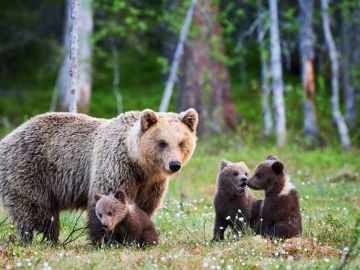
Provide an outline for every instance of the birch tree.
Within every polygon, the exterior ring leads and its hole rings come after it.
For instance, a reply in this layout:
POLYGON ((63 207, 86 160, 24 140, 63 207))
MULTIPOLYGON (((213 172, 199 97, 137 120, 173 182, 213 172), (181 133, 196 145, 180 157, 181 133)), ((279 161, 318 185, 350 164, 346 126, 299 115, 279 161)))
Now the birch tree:
MULTIPOLYGON (((88 113, 91 94, 92 77, 91 74, 91 67, 92 47, 90 39, 92 33, 93 25, 92 0, 75 0, 78 4, 78 20, 77 24, 78 34, 78 78, 76 96, 78 111, 88 113)), ((66 110, 69 105, 71 100, 70 96, 71 80, 69 71, 71 63, 71 50, 70 46, 71 42, 71 38, 70 34, 72 29, 71 9, 73 0, 67 0, 66 9, 66 17, 64 29, 64 38, 63 42, 64 46, 64 59, 60 69, 56 84, 53 98, 50 110, 55 111, 58 106, 60 110, 66 110)))
POLYGON ((339 69, 338 54, 333 37, 331 31, 330 26, 329 9, 328 0, 321 0, 321 9, 322 15, 323 27, 325 38, 327 45, 329 56, 331 64, 331 77, 332 95, 331 99, 332 107, 332 113, 335 124, 336 123, 341 142, 345 149, 350 149, 351 145, 350 139, 348 133, 348 129, 340 110, 339 103, 339 69))
POLYGON ((271 74, 268 50, 267 51, 265 39, 267 30, 265 25, 264 18, 264 10, 262 0, 259 0, 258 7, 258 18, 260 18, 260 22, 258 28, 258 32, 257 39, 259 46, 260 55, 261 73, 262 102, 263 118, 264 126, 263 130, 265 136, 269 136, 273 129, 273 124, 271 108, 269 100, 271 92, 270 80, 271 74))
POLYGON ((317 140, 319 136, 319 129, 316 120, 314 98, 315 100, 315 85, 314 62, 314 41, 315 37, 312 24, 313 8, 313 0, 298 0, 299 7, 300 13, 299 20, 300 24, 299 35, 298 34, 299 41, 301 69, 302 85, 304 92, 305 96, 304 107, 304 132, 307 137, 313 140, 317 140))
POLYGON ((273 100, 275 113, 275 128, 277 136, 277 147, 283 147, 286 141, 286 123, 285 106, 283 94, 283 84, 282 69, 281 54, 279 33, 278 16, 277 4, 277 0, 269 0, 270 24, 270 33, 271 59, 272 81, 273 100))
POLYGON ((70 65, 69 74, 71 79, 69 99, 69 112, 76 113, 77 111, 77 98, 76 94, 78 85, 78 11, 79 5, 78 0, 71 0, 71 25, 70 48, 70 65))
POLYGON ((192 20, 193 14, 197 1, 198 0, 192 0, 191 4, 188 10, 181 30, 178 44, 176 48, 169 75, 161 102, 159 109, 160 112, 166 112, 168 108, 174 85, 177 78, 178 67, 180 63, 181 57, 183 55, 184 47, 189 30, 192 20))

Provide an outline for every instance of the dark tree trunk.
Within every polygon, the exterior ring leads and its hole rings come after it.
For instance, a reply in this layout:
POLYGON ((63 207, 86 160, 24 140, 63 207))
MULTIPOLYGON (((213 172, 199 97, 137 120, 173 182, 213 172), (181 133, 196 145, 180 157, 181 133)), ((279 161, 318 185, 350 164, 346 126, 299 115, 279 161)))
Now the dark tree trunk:
POLYGON ((307 137, 313 140, 317 141, 319 136, 319 129, 316 121, 315 106, 314 102, 315 96, 315 85, 314 62, 314 42, 315 38, 313 30, 312 22, 313 8, 313 0, 298 0, 299 7, 300 11, 299 22, 300 20, 299 38, 300 50, 301 72, 302 78, 302 84, 305 95, 304 110, 304 132, 307 137))
POLYGON ((202 90, 204 78, 204 72, 203 67, 207 65, 204 62, 207 60, 200 47, 193 47, 191 48, 187 45, 184 46, 184 52, 181 63, 181 72, 179 78, 178 90, 177 105, 177 111, 183 111, 189 108, 195 108, 199 115, 199 121, 197 129, 197 133, 200 135, 206 134, 207 130, 205 123, 206 123, 206 113, 204 103, 203 91, 202 90))
POLYGON ((194 13, 194 23, 197 35, 192 38, 187 44, 181 66, 182 73, 179 82, 178 110, 182 110, 195 105, 200 107, 193 107, 200 112, 199 134, 203 134, 210 131, 220 132, 230 128, 235 128, 239 122, 240 118, 235 109, 231 96, 231 87, 229 74, 224 62, 225 55, 221 30, 221 26, 218 20, 218 6, 213 0, 201 0, 196 7, 194 13))

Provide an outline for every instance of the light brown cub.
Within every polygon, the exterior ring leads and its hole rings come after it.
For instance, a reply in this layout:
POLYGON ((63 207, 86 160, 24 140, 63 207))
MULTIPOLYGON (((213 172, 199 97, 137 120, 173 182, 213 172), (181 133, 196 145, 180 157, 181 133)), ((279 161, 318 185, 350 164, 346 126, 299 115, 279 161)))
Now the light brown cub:
POLYGON ((216 214, 215 221, 213 241, 219 241, 224 240, 224 233, 227 227, 230 226, 235 234, 237 234, 243 230, 245 222, 251 226, 256 218, 257 208, 257 201, 246 186, 246 182, 250 174, 250 172, 245 162, 233 163, 223 159, 220 164, 220 169, 217 181, 217 191, 214 198, 215 216, 216 214))
POLYGON ((129 201, 126 194, 122 189, 118 189, 115 194, 105 195, 96 194, 95 197, 96 202, 95 209, 96 214, 102 225, 106 233, 105 236, 105 242, 110 243, 117 243, 121 244, 125 242, 132 244, 137 244, 141 246, 156 245, 158 242, 158 235, 152 222, 145 212, 140 209, 135 203, 129 201))

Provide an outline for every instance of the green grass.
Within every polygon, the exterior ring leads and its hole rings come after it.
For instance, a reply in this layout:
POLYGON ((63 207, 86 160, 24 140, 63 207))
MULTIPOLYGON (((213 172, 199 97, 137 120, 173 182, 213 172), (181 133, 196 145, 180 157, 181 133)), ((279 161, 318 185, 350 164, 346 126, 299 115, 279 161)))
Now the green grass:
MULTIPOLYGON (((280 150, 274 147, 271 142, 251 136, 241 136, 239 131, 229 134, 200 138, 195 154, 187 166, 171 181, 163 207, 159 209, 153 221, 160 232, 160 241, 159 246, 143 250, 132 247, 107 247, 100 249, 92 248, 85 235, 63 247, 60 245, 54 248, 46 244, 40 244, 41 235, 37 237, 33 245, 25 247, 19 245, 16 230, 9 219, 0 227, 0 269, 8 267, 12 269, 21 264, 22 268, 36 269, 50 267, 54 269, 187 269, 332 269, 340 264, 342 254, 355 238, 355 222, 360 212, 360 152, 356 149, 346 152, 333 148, 325 148, 308 151, 294 141, 290 142, 288 148, 280 150), (255 239, 249 229, 240 239, 234 240, 230 232, 223 243, 211 244, 214 216, 212 201, 216 186, 215 182, 219 163, 222 157, 233 161, 245 159, 251 169, 269 153, 273 153, 285 160, 293 182, 300 193, 304 232, 302 236, 303 241, 307 241, 302 248, 282 248, 280 241, 267 241, 255 239)), ((63 212, 61 218, 62 229, 59 241, 64 241, 70 232, 79 214, 78 212, 63 212)), ((360 269, 359 244, 350 257, 350 262, 346 265, 346 269, 360 269)), ((84 212, 77 227, 84 227, 86 220, 86 216, 84 212)), ((0 221, 6 217, 6 212, 3 208, 0 212, 0 221)), ((262 192, 255 192, 257 196, 262 197, 262 192)))

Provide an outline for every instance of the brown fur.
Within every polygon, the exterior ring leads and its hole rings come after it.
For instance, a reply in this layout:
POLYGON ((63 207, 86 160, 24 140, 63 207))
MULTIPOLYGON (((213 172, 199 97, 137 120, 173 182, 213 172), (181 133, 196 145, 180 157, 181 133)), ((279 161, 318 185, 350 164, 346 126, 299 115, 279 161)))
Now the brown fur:
POLYGON ((244 162, 236 163, 232 163, 223 159, 220 164, 220 170, 217 181, 217 191, 214 198, 215 216, 215 220, 213 241, 224 240, 224 233, 227 227, 230 226, 235 234, 237 234, 244 229, 244 223, 251 224, 255 219, 251 216, 256 214, 256 210, 257 202, 255 197, 251 193, 246 186, 245 183, 250 173, 249 169, 244 162), (241 219, 245 219, 242 222, 241 219))
POLYGON ((298 194, 293 185, 289 181, 289 177, 287 173, 283 162, 271 154, 266 160, 257 165, 253 176, 247 181, 247 185, 252 189, 265 191, 265 198, 260 207, 260 220, 257 221, 256 230, 259 233, 275 237, 284 238, 290 238, 301 234, 302 230, 302 222, 300 210, 298 194))
POLYGON ((191 157, 196 144, 196 129, 198 118, 196 111, 191 109, 181 113, 156 113, 148 109, 141 112, 136 111, 124 113, 112 119, 100 119, 81 114, 63 113, 49 113, 34 117, 16 129, 0 141, 0 194, 3 204, 9 211, 10 216, 17 226, 22 241, 26 243, 31 242, 35 231, 41 232, 53 242, 57 242, 59 231, 59 214, 62 210, 84 208, 88 208, 89 232, 94 245, 103 235, 101 224, 96 217, 94 195, 98 192, 104 194, 115 192, 120 186, 148 216, 152 216, 160 205, 167 189, 169 178, 176 173, 170 169, 170 162, 176 162, 178 171, 191 157))
POLYGON ((156 245, 158 242, 158 235, 153 224, 150 219, 134 202, 130 202, 124 191, 120 189, 113 194, 107 195, 102 195, 96 194, 95 197, 96 203, 95 210, 97 218, 101 223, 105 232, 105 241, 108 243, 117 243, 121 244, 125 242, 129 244, 136 244, 142 246, 156 245))

